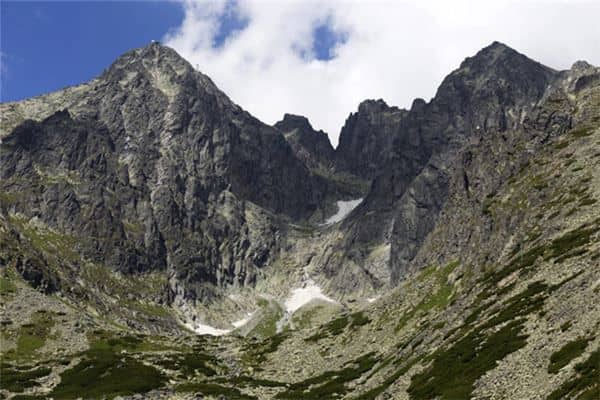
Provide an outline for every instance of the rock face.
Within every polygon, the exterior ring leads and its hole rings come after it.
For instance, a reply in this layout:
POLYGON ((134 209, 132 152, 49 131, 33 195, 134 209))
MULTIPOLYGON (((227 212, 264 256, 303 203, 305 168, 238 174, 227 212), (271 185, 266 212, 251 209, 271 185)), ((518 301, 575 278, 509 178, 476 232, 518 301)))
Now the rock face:
MULTIPOLYGON (((448 191, 448 165, 466 144, 518 127, 535 103, 542 98, 548 85, 559 77, 557 73, 498 42, 495 42, 464 62, 443 81, 433 99, 428 103, 420 99, 414 101, 409 112, 388 107, 382 101, 362 103, 358 113, 351 116, 347 122, 336 153, 336 166, 344 166, 347 148, 371 149, 371 152, 349 151, 363 160, 382 160, 381 166, 370 168, 368 162, 362 162, 360 170, 369 171, 374 180, 368 196, 347 225, 345 240, 338 250, 350 255, 358 244, 371 242, 375 238, 391 245, 390 262, 390 281, 396 284, 406 272, 410 262, 416 254, 421 244, 435 225, 438 213, 446 200, 448 191), (387 143, 380 148, 367 144, 365 140, 387 143), (373 128, 381 139, 372 139, 368 133, 373 128)), ((339 267, 338 263, 325 267, 332 275, 339 267)), ((364 258, 355 261, 356 265, 364 264, 364 258)), ((465 177, 465 186, 470 184, 465 177)))
POLYGON ((289 114, 285 114, 282 120, 276 123, 274 127, 283 133, 297 158, 301 160, 309 169, 317 171, 326 171, 330 169, 333 163, 334 157, 334 149, 330 142, 326 133, 322 131, 315 131, 306 117, 289 114))
POLYGON ((380 100, 366 100, 359 105, 357 112, 350 115, 347 119, 341 131, 338 146, 335 153, 335 166, 337 171, 350 173, 368 180, 372 180, 381 173, 383 167, 391 154, 394 141, 399 133, 400 122, 407 115, 407 111, 388 106, 384 101, 380 100))
MULTIPOLYGON (((338 148, 334 150, 323 131, 315 131, 305 117, 287 114, 273 128, 261 123, 232 102, 207 77, 198 72, 169 48, 156 44, 124 54, 97 79, 75 88, 19 103, 3 105, 1 164, 2 189, 8 193, 27 193, 11 199, 9 212, 29 219, 36 218, 52 230, 82 237, 76 248, 86 258, 124 272, 168 271, 171 297, 204 298, 221 286, 253 286, 260 268, 290 257, 309 263, 325 278, 330 290, 340 293, 397 284, 410 269, 411 262, 435 225, 448 196, 451 166, 457 157, 470 157, 462 152, 466 146, 526 125, 540 130, 561 132, 572 124, 568 113, 533 112, 538 102, 550 98, 565 85, 578 90, 594 84, 597 78, 594 67, 579 62, 570 73, 553 71, 496 41, 465 61, 443 81, 431 102, 416 98, 409 111, 388 106, 383 100, 365 100, 344 124, 338 148), (288 253, 302 250, 285 244, 289 221, 323 221, 334 211, 335 200, 364 197, 364 201, 321 242, 323 250, 297 256, 288 253), (28 114, 37 121, 21 121, 28 114), (365 182, 373 182, 367 191, 365 182)), ((472 183, 466 173, 462 182, 468 192, 472 183)))
POLYGON ((415 100, 409 112, 394 109, 381 102, 364 102, 345 128, 346 147, 333 151, 322 133, 315 132, 305 118, 288 115, 273 129, 246 114, 171 50, 155 44, 126 54, 99 78, 77 87, 17 103, 0 104, 0 275, 3 381, 0 397, 70 398, 75 396, 190 399, 217 393, 236 398, 375 399, 554 399, 595 398, 600 388, 600 272, 600 68, 578 61, 570 70, 555 72, 497 42, 468 59, 445 79, 432 101, 415 100), (360 204, 340 220, 323 223, 336 205, 360 204), (338 156, 362 166, 354 170, 339 170, 338 156))
POLYGON ((1 192, 20 194, 10 206, 10 212, 37 218, 52 229, 82 238, 78 250, 88 259, 127 273, 166 270, 186 288, 172 287, 198 297, 202 287, 248 284, 255 279, 255 270, 266 263, 277 240, 277 229, 268 212, 296 220, 310 216, 323 200, 323 185, 295 155, 281 133, 255 119, 232 102, 205 76, 195 70, 170 48, 153 44, 125 54, 100 76, 75 96, 68 97, 71 107, 54 112, 40 121, 24 121, 2 139, 0 154, 1 192))

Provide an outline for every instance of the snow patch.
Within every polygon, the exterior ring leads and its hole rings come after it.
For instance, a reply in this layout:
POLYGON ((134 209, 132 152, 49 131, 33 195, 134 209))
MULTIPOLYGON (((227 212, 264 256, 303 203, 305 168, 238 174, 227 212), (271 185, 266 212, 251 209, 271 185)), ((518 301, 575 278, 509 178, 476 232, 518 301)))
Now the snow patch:
POLYGON ((291 295, 288 299, 286 299, 284 304, 286 312, 290 315, 304 305, 315 299, 319 299, 330 302, 336 303, 336 301, 323 294, 321 289, 312 279, 307 280, 302 288, 297 288, 292 290, 291 295))
POLYGON ((369 303, 372 303, 376 301, 381 297, 379 296, 375 296, 375 297, 368 298, 365 300, 369 303))
POLYGON ((230 332, 230 330, 219 329, 205 324, 194 322, 189 323, 185 323, 184 325, 196 333, 200 335, 222 336, 230 332))
POLYGON ((338 222, 342 220, 354 209, 361 203, 363 199, 359 198, 354 200, 344 201, 337 201, 337 205, 338 209, 337 213, 332 216, 325 221, 324 225, 329 225, 338 222))
MULTIPOLYGON (((222 336, 232 332, 233 329, 221 329, 213 327, 209 325, 197 322, 188 322, 183 324, 191 330, 200 335, 222 336)), ((246 317, 231 323, 236 329, 248 323, 254 314, 255 313, 247 313, 246 317)))
POLYGON ((236 328, 238 328, 248 323, 254 314, 255 313, 247 313, 247 316, 237 321, 232 322, 232 325, 236 328))

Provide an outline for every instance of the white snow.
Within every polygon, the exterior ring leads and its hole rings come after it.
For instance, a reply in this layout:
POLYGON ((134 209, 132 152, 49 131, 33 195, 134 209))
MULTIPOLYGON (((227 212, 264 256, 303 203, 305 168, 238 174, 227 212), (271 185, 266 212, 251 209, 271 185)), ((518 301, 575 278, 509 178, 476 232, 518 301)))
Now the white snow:
POLYGON ((326 220, 324 224, 327 225, 331 224, 336 223, 342 220, 355 208, 361 203, 363 199, 359 198, 354 200, 344 201, 337 201, 337 205, 338 209, 337 213, 332 216, 326 220))
POLYGON ((184 325, 198 334, 201 335, 222 336, 230 332, 230 330, 219 329, 208 325, 196 322, 191 322, 184 325))
POLYGON ((254 313, 247 313, 247 316, 237 321, 232 322, 232 325, 236 328, 238 328, 244 325, 248 322, 249 322, 252 317, 254 313))
POLYGON ((312 279, 308 279, 302 288, 297 288, 292 290, 291 295, 288 299, 286 299, 284 304, 286 312, 290 314, 290 315, 304 305, 315 299, 320 299, 326 301, 335 303, 336 301, 323 294, 321 289, 312 279))
MULTIPOLYGON (((188 322, 183 325, 200 335, 221 336, 230 333, 233 329, 221 329, 213 327, 209 325, 197 322, 188 322)), ((236 329, 244 325, 250 320, 254 313, 247 313, 247 316, 239 320, 235 321, 231 323, 236 329)))

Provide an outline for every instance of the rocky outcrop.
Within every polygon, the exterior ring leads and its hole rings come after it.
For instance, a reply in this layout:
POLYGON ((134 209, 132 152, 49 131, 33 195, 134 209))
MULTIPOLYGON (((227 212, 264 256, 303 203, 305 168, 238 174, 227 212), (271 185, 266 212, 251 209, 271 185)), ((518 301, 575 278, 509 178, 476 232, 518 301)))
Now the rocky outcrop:
POLYGON ((334 149, 330 142, 326 133, 321 130, 315 131, 306 117, 289 114, 285 114, 282 120, 276 123, 274 127, 283 133, 297 158, 301 160, 309 169, 317 171, 327 171, 332 167, 334 160, 334 149))
POLYGON ((392 145, 399 133, 400 122, 407 115, 407 111, 388 106, 382 99, 378 100, 366 100, 360 104, 356 113, 352 113, 347 119, 341 131, 338 146, 335 152, 335 167, 337 171, 350 173, 370 181, 380 174, 392 151, 392 145))
MULTIPOLYGON (((345 243, 339 247, 341 252, 351 253, 350 247, 377 238, 391 244, 390 275, 392 283, 397 283, 405 273, 423 241, 435 225, 437 217, 448 195, 448 166, 468 143, 518 127, 545 93, 547 86, 557 79, 558 74, 497 41, 464 62, 443 81, 433 99, 428 103, 420 99, 414 100, 411 110, 407 112, 387 107, 383 102, 368 102, 361 112, 351 117, 348 121, 361 121, 359 115, 371 113, 367 121, 388 121, 385 129, 378 128, 377 132, 387 131, 386 139, 388 143, 386 150, 389 154, 378 152, 375 158, 384 161, 367 197, 352 219, 346 222, 347 227, 345 243), (369 219, 380 222, 375 224, 364 224, 367 214, 369 219)), ((346 132, 367 132, 368 129, 348 129, 353 126, 360 126, 359 122, 353 122, 345 126, 346 132)), ((342 138, 336 151, 343 155, 342 138)), ((346 134, 346 144, 351 141, 347 138, 360 136, 346 134)), ((326 266, 330 272, 338 266, 326 266)), ((361 148, 370 147, 363 144, 361 148)))
MULTIPOLYGON (((68 109, 56 110, 45 119, 24 121, 3 138, 0 150, 1 192, 15 194, 9 208, 11 213, 39 219, 58 232, 79 237, 78 251, 86 258, 128 274, 167 269, 173 278, 173 290, 194 297, 202 297, 212 291, 211 287, 251 284, 255 278, 255 270, 266 264, 278 240, 276 214, 295 220, 306 218, 318 207, 324 196, 324 186, 295 155, 280 131, 259 122, 228 99, 207 77, 196 71, 171 49, 154 43, 147 47, 128 52, 68 102, 74 111, 68 109)), ((49 103, 39 101, 40 108, 49 103)))

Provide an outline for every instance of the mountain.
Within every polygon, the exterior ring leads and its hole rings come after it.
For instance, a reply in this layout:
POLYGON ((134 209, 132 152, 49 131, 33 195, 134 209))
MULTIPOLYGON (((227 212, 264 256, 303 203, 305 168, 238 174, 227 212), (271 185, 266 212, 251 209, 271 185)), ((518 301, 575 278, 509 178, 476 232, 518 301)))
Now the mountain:
POLYGON ((324 186, 293 153, 286 141, 279 132, 255 119, 226 97, 207 77, 196 71, 171 49, 156 43, 145 48, 129 52, 121 57, 96 80, 78 89, 76 96, 66 92, 34 99, 36 107, 27 102, 14 105, 3 112, 10 116, 27 114, 29 107, 45 108, 43 117, 38 120, 25 120, 3 137, 0 156, 2 191, 14 197, 8 210, 26 221, 33 218, 48 229, 79 238, 75 251, 86 259, 124 273, 140 273, 165 269, 173 282, 167 296, 201 297, 210 295, 213 286, 244 285, 255 280, 256 270, 264 265, 276 245, 277 222, 268 215, 272 212, 293 220, 307 218, 318 208, 324 197, 324 186), (63 97, 61 105, 53 104, 48 99, 63 97))
POLYGON ((285 114, 282 120, 276 123, 274 127, 282 132, 297 158, 301 160, 310 170, 327 170, 331 168, 334 156, 334 149, 330 142, 326 133, 322 131, 315 131, 306 117, 289 114, 285 114))
POLYGON ((381 173, 386 161, 391 155, 395 139, 399 132, 400 125, 403 118, 408 114, 406 110, 401 110, 396 107, 390 107, 384 101, 380 100, 366 100, 359 105, 357 112, 350 115, 347 119, 341 131, 338 145, 335 156, 335 166, 337 170, 349 172, 365 179, 372 180, 381 173))
MULTIPOLYGON (((495 42, 465 61, 442 82, 434 98, 428 104, 419 99, 414 101, 410 111, 401 113, 402 117, 396 124, 396 131, 391 145, 386 144, 385 151, 371 155, 371 159, 383 160, 369 193, 349 230, 348 239, 352 244, 371 241, 374 236, 390 244, 390 280, 396 284, 404 274, 423 241, 436 224, 437 217, 448 195, 449 174, 448 167, 463 147, 473 141, 500 134, 508 129, 516 127, 533 104, 540 100, 547 86, 555 79, 556 73, 501 43, 495 42)), ((390 113, 383 103, 379 103, 382 116, 377 118, 384 120, 390 113)))
POLYGON ((465 61, 444 79, 432 100, 415 99, 409 111, 390 106, 381 100, 365 100, 345 123, 337 149, 305 117, 288 114, 271 128, 238 107, 208 79, 169 48, 156 43, 124 54, 99 77, 76 87, 0 107, 0 285, 2 316, 2 396, 9 398, 74 398, 363 399, 593 399, 600 392, 600 317, 600 69, 580 60, 566 71, 554 71, 496 41, 465 61))

